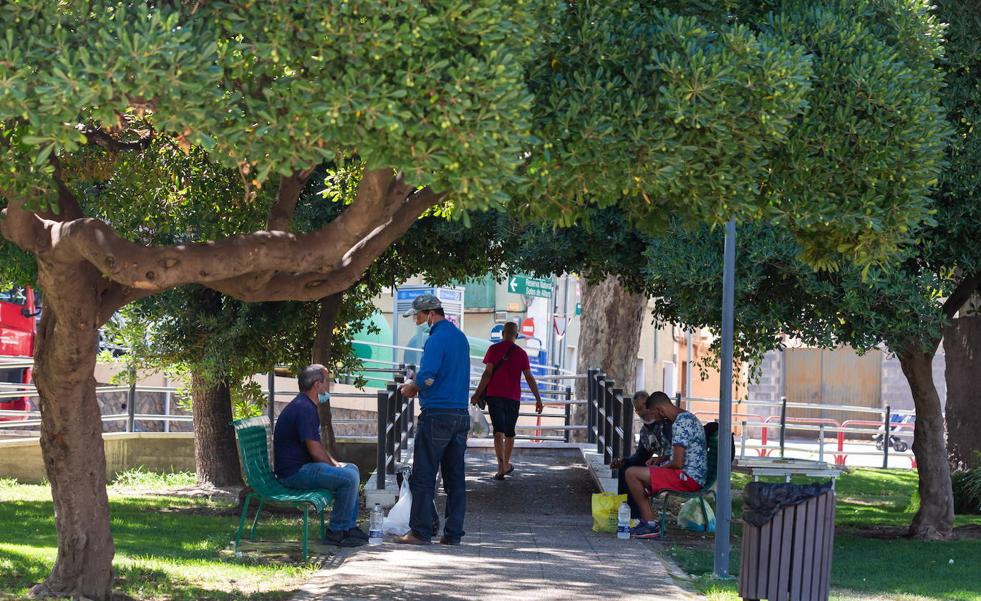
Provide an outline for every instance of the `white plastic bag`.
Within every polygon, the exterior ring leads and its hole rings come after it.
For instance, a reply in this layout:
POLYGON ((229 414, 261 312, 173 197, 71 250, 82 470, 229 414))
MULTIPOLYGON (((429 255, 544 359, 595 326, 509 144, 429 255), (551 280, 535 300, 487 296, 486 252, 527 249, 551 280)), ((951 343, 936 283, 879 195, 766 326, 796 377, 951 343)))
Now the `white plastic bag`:
POLYGON ((487 418, 479 408, 474 405, 469 405, 470 417, 470 429, 468 435, 469 438, 479 438, 486 437, 490 429, 487 418))
POLYGON ((385 518, 383 524, 383 532, 386 534, 401 536, 407 533, 410 529, 409 525, 411 513, 412 497, 409 485, 409 478, 407 474, 403 479, 398 499, 396 503, 385 518))
POLYGON ((677 518, 677 523, 679 527, 695 532, 715 532, 716 526, 716 521, 714 512, 710 504, 702 499, 692 498, 683 504, 677 518), (708 518, 708 525, 705 524, 705 515, 703 515, 701 503, 705 502, 705 512, 708 518))

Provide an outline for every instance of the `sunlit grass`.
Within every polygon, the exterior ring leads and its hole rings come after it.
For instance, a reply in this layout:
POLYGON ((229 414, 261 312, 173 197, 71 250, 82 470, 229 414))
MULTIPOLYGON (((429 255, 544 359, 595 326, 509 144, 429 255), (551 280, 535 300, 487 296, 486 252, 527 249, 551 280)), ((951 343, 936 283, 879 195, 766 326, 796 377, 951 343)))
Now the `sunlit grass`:
MULTIPOLYGON (((138 474, 124 477, 125 487, 111 486, 109 490, 111 521, 116 549, 114 564, 117 576, 116 589, 135 598, 155 600, 240 599, 284 599, 312 573, 313 567, 281 564, 273 562, 258 564, 220 559, 218 553, 232 541, 238 521, 233 504, 204 498, 171 497, 153 493, 169 487, 186 485, 188 476, 179 474, 156 477, 138 474)), ((50 490, 47 486, 18 484, 4 479, 0 485, 0 590, 21 599, 33 584, 42 581, 48 574, 55 559, 57 541, 50 490)), ((263 540, 297 540, 300 535, 300 519, 276 516, 263 518, 258 533, 263 540)))
MULTIPOLYGON (((836 529, 832 574, 832 601, 931 601, 936 600, 977 601, 981 594, 981 540, 967 539, 953 541, 925 542, 898 537, 886 538, 870 538, 860 529, 872 526, 891 529, 898 535, 908 526, 918 506, 916 471, 859 469, 843 475, 837 482, 836 529)), ((738 601, 736 580, 721 582, 713 579, 713 553, 711 547, 695 547, 676 544, 668 548, 669 556, 695 578, 695 587, 712 601, 738 601)), ((730 573, 738 576, 742 502, 737 494, 733 508, 733 546, 730 558, 730 573)), ((955 525, 981 524, 981 516, 966 515, 956 517, 955 525)), ((748 479, 741 477, 732 485, 735 493, 748 479)))

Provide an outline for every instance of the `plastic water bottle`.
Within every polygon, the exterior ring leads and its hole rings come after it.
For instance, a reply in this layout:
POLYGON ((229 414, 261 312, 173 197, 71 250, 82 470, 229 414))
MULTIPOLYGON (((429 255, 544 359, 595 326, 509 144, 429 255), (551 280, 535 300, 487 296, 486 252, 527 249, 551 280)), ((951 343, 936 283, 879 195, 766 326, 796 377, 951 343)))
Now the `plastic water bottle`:
POLYGON ((630 539, 630 518, 631 512, 628 504, 625 502, 620 505, 618 512, 618 516, 617 539, 630 539))
POLYGON ((373 508, 370 515, 369 532, 369 539, 368 543, 373 546, 382 544, 383 540, 383 525, 384 515, 381 507, 379 503, 376 503, 373 508))

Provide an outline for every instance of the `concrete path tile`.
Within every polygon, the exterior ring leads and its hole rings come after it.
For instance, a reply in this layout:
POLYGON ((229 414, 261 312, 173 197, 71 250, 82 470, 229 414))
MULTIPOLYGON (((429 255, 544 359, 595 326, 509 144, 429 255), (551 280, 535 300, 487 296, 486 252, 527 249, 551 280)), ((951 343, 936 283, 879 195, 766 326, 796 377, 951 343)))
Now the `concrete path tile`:
POLYGON ((443 600, 602 601, 658 599, 684 601, 699 598, 676 585, 657 557, 656 544, 649 541, 619 541, 612 535, 591 532, 590 499, 594 486, 577 450, 517 448, 515 477, 499 482, 486 477, 495 467, 492 453, 473 448, 468 455, 468 512, 465 529, 468 533, 462 546, 404 547, 390 543, 341 552, 339 561, 320 571, 293 597, 293 601, 418 601, 443 600), (632 568, 623 570, 626 561, 632 568))

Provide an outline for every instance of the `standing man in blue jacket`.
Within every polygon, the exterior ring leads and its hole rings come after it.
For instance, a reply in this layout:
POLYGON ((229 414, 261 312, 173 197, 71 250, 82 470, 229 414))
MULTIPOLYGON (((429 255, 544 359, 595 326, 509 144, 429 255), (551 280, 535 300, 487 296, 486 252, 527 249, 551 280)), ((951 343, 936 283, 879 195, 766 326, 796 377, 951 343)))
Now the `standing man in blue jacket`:
POLYGON ((404 383, 401 388, 402 394, 408 397, 419 396, 421 410, 414 441, 413 467, 409 482, 412 495, 410 530, 405 536, 395 538, 396 543, 422 545, 430 544, 433 536, 433 504, 437 471, 441 469, 447 499, 443 535, 439 542, 448 545, 459 545, 464 534, 463 527, 465 512, 465 467, 464 458, 470 421, 468 406, 470 375, 470 353, 467 338, 455 325, 446 319, 440 300, 430 293, 415 298, 411 308, 402 317, 414 316, 417 326, 426 323, 431 327, 430 336, 425 344, 420 367, 415 378, 404 383))

